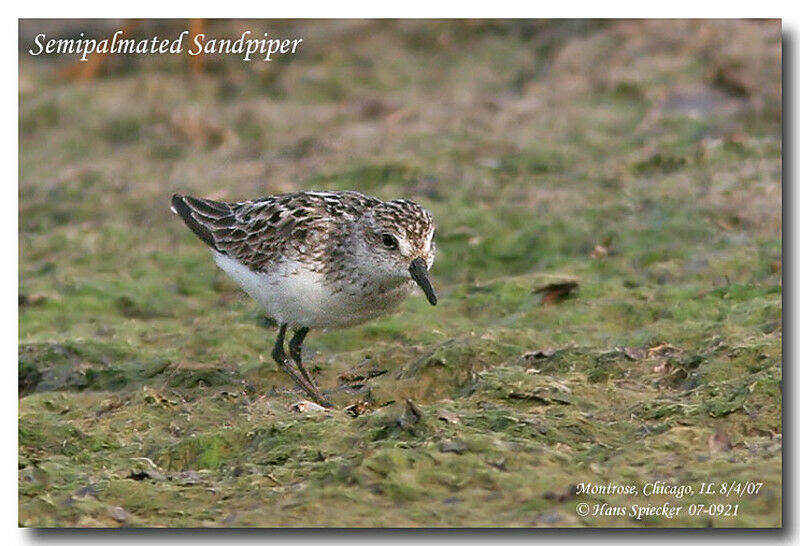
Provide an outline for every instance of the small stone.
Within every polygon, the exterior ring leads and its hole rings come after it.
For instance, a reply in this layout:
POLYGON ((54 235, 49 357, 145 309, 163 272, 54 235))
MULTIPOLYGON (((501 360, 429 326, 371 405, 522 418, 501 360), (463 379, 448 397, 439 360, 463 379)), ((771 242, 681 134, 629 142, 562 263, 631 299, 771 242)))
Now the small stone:
POLYGON ((406 401, 405 408, 401 416, 396 420, 399 427, 405 430, 411 429, 421 421, 423 416, 421 411, 412 400, 408 399, 406 401))
POLYGON ((557 512, 547 512, 543 513, 537 517, 536 522, 540 524, 550 525, 558 522, 562 520, 562 516, 557 512))
POLYGON ((440 444, 440 452, 445 453, 451 452, 460 454, 467 451, 467 445, 463 442, 457 440, 455 441, 445 441, 440 444))
POLYGON ((182 485, 195 485, 201 482, 201 477, 198 471, 190 470, 179 473, 174 478, 182 485))
POLYGON ((629 347, 625 347, 623 350, 624 355, 631 360, 641 360, 646 358, 647 354, 645 350, 640 348, 629 347))
POLYGON ((308 400, 303 400, 292 405, 291 409, 299 413, 314 412, 324 412, 328 410, 320 405, 308 400))
POLYGON ((120 506, 113 506, 109 508, 109 514, 114 520, 118 522, 123 523, 127 522, 130 518, 130 514, 120 506))

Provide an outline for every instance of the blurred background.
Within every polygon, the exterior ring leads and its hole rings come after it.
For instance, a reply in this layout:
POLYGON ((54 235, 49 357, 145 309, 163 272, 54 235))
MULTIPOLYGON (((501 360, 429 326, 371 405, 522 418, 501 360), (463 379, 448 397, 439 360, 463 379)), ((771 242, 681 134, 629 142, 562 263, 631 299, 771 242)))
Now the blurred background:
POLYGON ((19 122, 20 520, 21 525, 448 526, 773 526, 781 524, 781 29, 779 21, 691 20, 424 21, 26 20, 20 22, 19 122), (168 209, 174 191, 223 200, 238 200, 307 189, 354 189, 383 198, 413 198, 434 213, 440 254, 432 271, 442 304, 435 308, 413 296, 391 317, 344 331, 314 332, 306 343, 321 386, 333 390, 338 412, 299 411, 297 393, 268 357, 276 329, 232 282, 217 271, 206 249, 168 209), (578 501, 617 502, 619 497, 577 498, 576 482, 717 481, 733 477, 764 482, 760 495, 744 499, 738 517, 580 518, 574 510, 578 501), (244 63, 239 55, 111 55, 80 64, 76 55, 30 56, 34 36, 108 39, 121 27, 130 38, 175 38, 184 30, 203 31, 211 38, 237 39, 243 33, 304 40, 296 54, 244 63))

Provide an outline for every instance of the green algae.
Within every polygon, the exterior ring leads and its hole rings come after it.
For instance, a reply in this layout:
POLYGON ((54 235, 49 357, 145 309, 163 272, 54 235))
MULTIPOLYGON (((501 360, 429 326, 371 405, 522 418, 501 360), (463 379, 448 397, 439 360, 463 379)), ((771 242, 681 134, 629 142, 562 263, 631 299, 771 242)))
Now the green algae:
MULTIPOLYGON (((780 121, 768 108, 695 117, 661 113, 659 102, 675 81, 704 85, 715 60, 691 48, 660 51, 677 62, 639 66, 635 78, 612 80, 623 68, 613 55, 575 73, 563 55, 623 41, 614 23, 424 22, 277 23, 308 34, 309 53, 257 76, 250 66, 221 64, 187 85, 178 65, 140 66, 138 73, 111 74, 83 85, 54 81, 26 57, 20 71, 36 85, 20 93, 19 519, 23 526, 781 526, 782 401, 781 156, 780 121), (268 356, 276 330, 230 280, 217 273, 206 249, 168 211, 169 194, 177 190, 234 199, 311 188, 360 190, 386 198, 411 197, 430 209, 436 218, 439 255, 432 271, 441 302, 433 309, 420 297, 410 298, 394 315, 354 329, 309 334, 305 358, 336 406, 333 411, 298 411, 299 394, 268 356), (575 496, 576 483, 720 482, 731 478, 764 482, 760 495, 741 498, 739 517, 580 518, 577 502, 618 502, 614 495, 575 496), (579 287, 556 305, 547 305, 541 289, 568 280, 579 287), (715 452, 708 440, 721 429, 731 446, 715 452), (332 50, 313 47, 332 35, 332 50)), ((781 43, 779 31, 753 54, 765 57, 781 43)), ((710 502, 697 495, 681 500, 656 495, 650 502, 710 502)), ((767 86, 754 102, 771 105, 767 86)))

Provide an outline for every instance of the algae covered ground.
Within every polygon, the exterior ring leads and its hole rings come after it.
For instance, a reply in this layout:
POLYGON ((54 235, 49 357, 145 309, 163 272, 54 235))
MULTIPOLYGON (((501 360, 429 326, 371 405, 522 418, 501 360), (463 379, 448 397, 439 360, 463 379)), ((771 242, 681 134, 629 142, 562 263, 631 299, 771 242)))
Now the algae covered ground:
MULTIPOLYGON (((97 77, 82 83, 58 76, 74 58, 20 56, 19 321, 19 523, 24 526, 328 526, 773 527, 782 525, 781 32, 779 22, 697 21, 210 22, 208 34, 235 38, 245 30, 305 40, 297 55, 247 63, 234 56, 208 56, 201 74, 192 75, 187 56, 109 57, 97 77), (433 308, 417 293, 390 316, 353 329, 310 333, 305 346, 310 365, 337 407, 322 412, 309 405, 269 357, 276 326, 215 267, 206 248, 168 209, 173 191, 233 200, 306 189, 355 189, 384 198, 413 198, 434 213, 439 253, 432 272, 441 302, 433 308), (639 507, 683 507, 671 517, 639 507), (635 486, 639 495, 604 488, 608 485, 635 486), (656 482, 667 487, 654 495, 643 490, 656 482)), ((188 22, 143 22, 140 35, 177 35, 188 22)))

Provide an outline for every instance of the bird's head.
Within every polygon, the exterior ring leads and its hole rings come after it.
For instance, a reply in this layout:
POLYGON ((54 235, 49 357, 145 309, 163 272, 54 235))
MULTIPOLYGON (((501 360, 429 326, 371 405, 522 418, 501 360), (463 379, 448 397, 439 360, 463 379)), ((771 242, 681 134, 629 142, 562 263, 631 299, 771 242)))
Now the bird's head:
POLYGON ((379 276, 389 282, 398 284, 410 280, 418 284, 432 305, 436 305, 437 297, 430 280, 429 269, 433 264, 436 250, 434 239, 435 228, 431 214, 416 203, 406 200, 385 201, 373 208, 360 219, 361 235, 365 244, 362 248, 367 254, 364 258, 373 274, 379 276))

